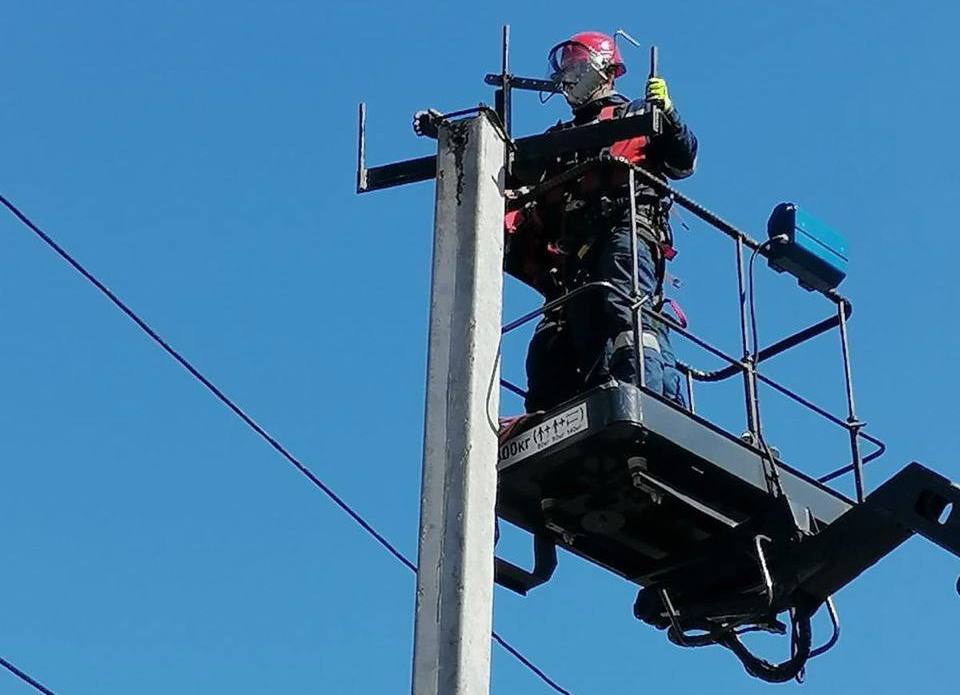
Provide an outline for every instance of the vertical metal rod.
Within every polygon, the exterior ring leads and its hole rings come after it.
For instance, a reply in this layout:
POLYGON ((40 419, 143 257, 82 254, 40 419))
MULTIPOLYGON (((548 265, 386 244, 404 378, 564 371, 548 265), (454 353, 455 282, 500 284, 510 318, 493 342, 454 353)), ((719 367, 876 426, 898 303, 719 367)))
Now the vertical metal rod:
POLYGON ((693 384, 693 378, 690 372, 686 370, 685 374, 686 380, 686 390, 688 409, 690 413, 695 413, 694 391, 693 384))
POLYGON ((509 59, 510 25, 504 24, 502 32, 502 71, 501 75, 502 79, 502 112, 500 115, 502 119, 505 131, 508 137, 512 137, 512 103, 511 76, 509 70, 509 59))
POLYGON ((646 384, 645 366, 643 357, 640 294, 638 264, 637 229, 637 216, 635 190, 635 172, 632 166, 628 170, 629 197, 631 230, 630 243, 632 262, 632 290, 631 294, 634 304, 632 308, 633 340, 634 357, 636 362, 639 381, 638 385, 643 388, 646 384))
POLYGON ((650 54, 650 72, 649 77, 658 77, 658 49, 656 45, 651 45, 650 54))
POLYGON ((854 474, 857 502, 863 502, 865 493, 864 482, 863 465, 858 434, 860 425, 856 415, 850 360, 846 313, 846 303, 842 301, 837 303, 842 354, 844 369, 848 410, 848 421, 852 456, 854 469, 854 474))
POLYGON ((440 126, 430 309, 427 377, 412 689, 413 695, 489 695, 494 562, 493 558, 495 517, 500 326, 502 297, 504 186, 504 140, 485 113, 477 117, 444 124, 440 126))
POLYGON ((360 193, 367 190, 367 170, 365 164, 365 126, 366 110, 364 102, 360 102, 359 107, 358 122, 358 155, 357 178, 357 192, 360 193))
POLYGON ((746 408, 747 426, 748 430, 756 441, 758 435, 758 425, 757 388, 754 370, 755 366, 751 353, 748 330, 747 299, 745 284, 743 254, 743 239, 739 235, 736 240, 737 267, 742 354, 747 367, 744 371, 744 384, 746 408))

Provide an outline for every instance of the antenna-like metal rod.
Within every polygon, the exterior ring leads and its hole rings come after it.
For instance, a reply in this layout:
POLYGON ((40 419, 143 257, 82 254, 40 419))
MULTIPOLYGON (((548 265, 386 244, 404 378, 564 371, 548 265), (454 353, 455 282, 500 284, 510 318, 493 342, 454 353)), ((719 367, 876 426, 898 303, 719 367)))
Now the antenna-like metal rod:
POLYGON ((509 54, 510 28, 508 24, 504 24, 502 34, 502 84, 501 88, 502 92, 502 105, 500 115, 503 123, 504 129, 508 137, 512 137, 512 93, 511 76, 509 72, 509 54))
POLYGON ((658 49, 656 45, 652 45, 650 49, 650 72, 649 76, 652 78, 658 76, 658 49))
POLYGON ((506 23, 502 28, 502 72, 505 76, 509 71, 509 48, 510 26, 506 23))
POLYGON ((365 164, 365 124, 366 110, 364 102, 360 102, 358 118, 359 122, 358 127, 358 154, 357 177, 357 192, 361 193, 367 190, 367 170, 365 164))

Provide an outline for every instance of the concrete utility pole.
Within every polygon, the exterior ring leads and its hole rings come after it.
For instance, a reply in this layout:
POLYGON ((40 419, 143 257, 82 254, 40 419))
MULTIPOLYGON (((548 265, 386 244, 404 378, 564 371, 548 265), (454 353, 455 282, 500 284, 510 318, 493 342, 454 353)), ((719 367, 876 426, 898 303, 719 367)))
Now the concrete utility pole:
POLYGON ((493 559, 499 395, 499 358, 502 288, 505 141, 485 113, 476 117, 442 124, 439 133, 423 466, 412 695, 487 695, 489 690, 493 581, 493 559))

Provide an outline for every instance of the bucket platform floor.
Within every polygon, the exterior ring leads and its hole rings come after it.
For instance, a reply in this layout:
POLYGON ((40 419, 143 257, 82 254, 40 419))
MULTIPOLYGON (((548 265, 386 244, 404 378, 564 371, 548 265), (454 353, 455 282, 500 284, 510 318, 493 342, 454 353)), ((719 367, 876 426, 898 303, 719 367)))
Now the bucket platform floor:
POLYGON ((773 615, 803 600, 821 602, 916 531, 960 555, 960 488, 918 464, 911 464, 859 504, 782 461, 776 460, 776 483, 771 461, 763 451, 698 416, 630 384, 613 382, 593 389, 548 413, 525 420, 500 444, 497 516, 531 533, 536 540, 537 565, 532 573, 498 559, 497 581, 521 593, 547 580, 555 567, 554 547, 563 548, 655 592, 637 601, 638 617, 665 627, 660 590, 667 588, 687 627, 765 612, 773 615), (951 502, 955 510, 943 523, 938 519, 951 502))

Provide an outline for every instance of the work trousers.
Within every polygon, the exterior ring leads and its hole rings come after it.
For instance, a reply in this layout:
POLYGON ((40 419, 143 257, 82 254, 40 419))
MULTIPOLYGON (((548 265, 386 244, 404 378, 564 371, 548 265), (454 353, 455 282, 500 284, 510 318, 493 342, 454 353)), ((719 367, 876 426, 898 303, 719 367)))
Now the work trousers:
MULTIPOLYGON (((607 281, 624 294, 601 289, 593 289, 570 300, 563 308, 544 318, 537 327, 527 354, 528 393, 526 407, 528 412, 549 409, 587 388, 606 382, 611 378, 640 385, 640 377, 634 346, 633 314, 628 296, 633 292, 632 256, 629 225, 618 224, 577 249, 572 249, 565 266, 565 284, 569 291, 591 282, 607 281)), ((679 375, 668 329, 661 321, 641 315, 641 338, 645 387, 680 405, 684 404, 679 375)), ((640 235, 637 239, 637 274, 640 294, 650 296, 643 305, 652 309, 653 293, 657 291, 656 249, 640 235)))

